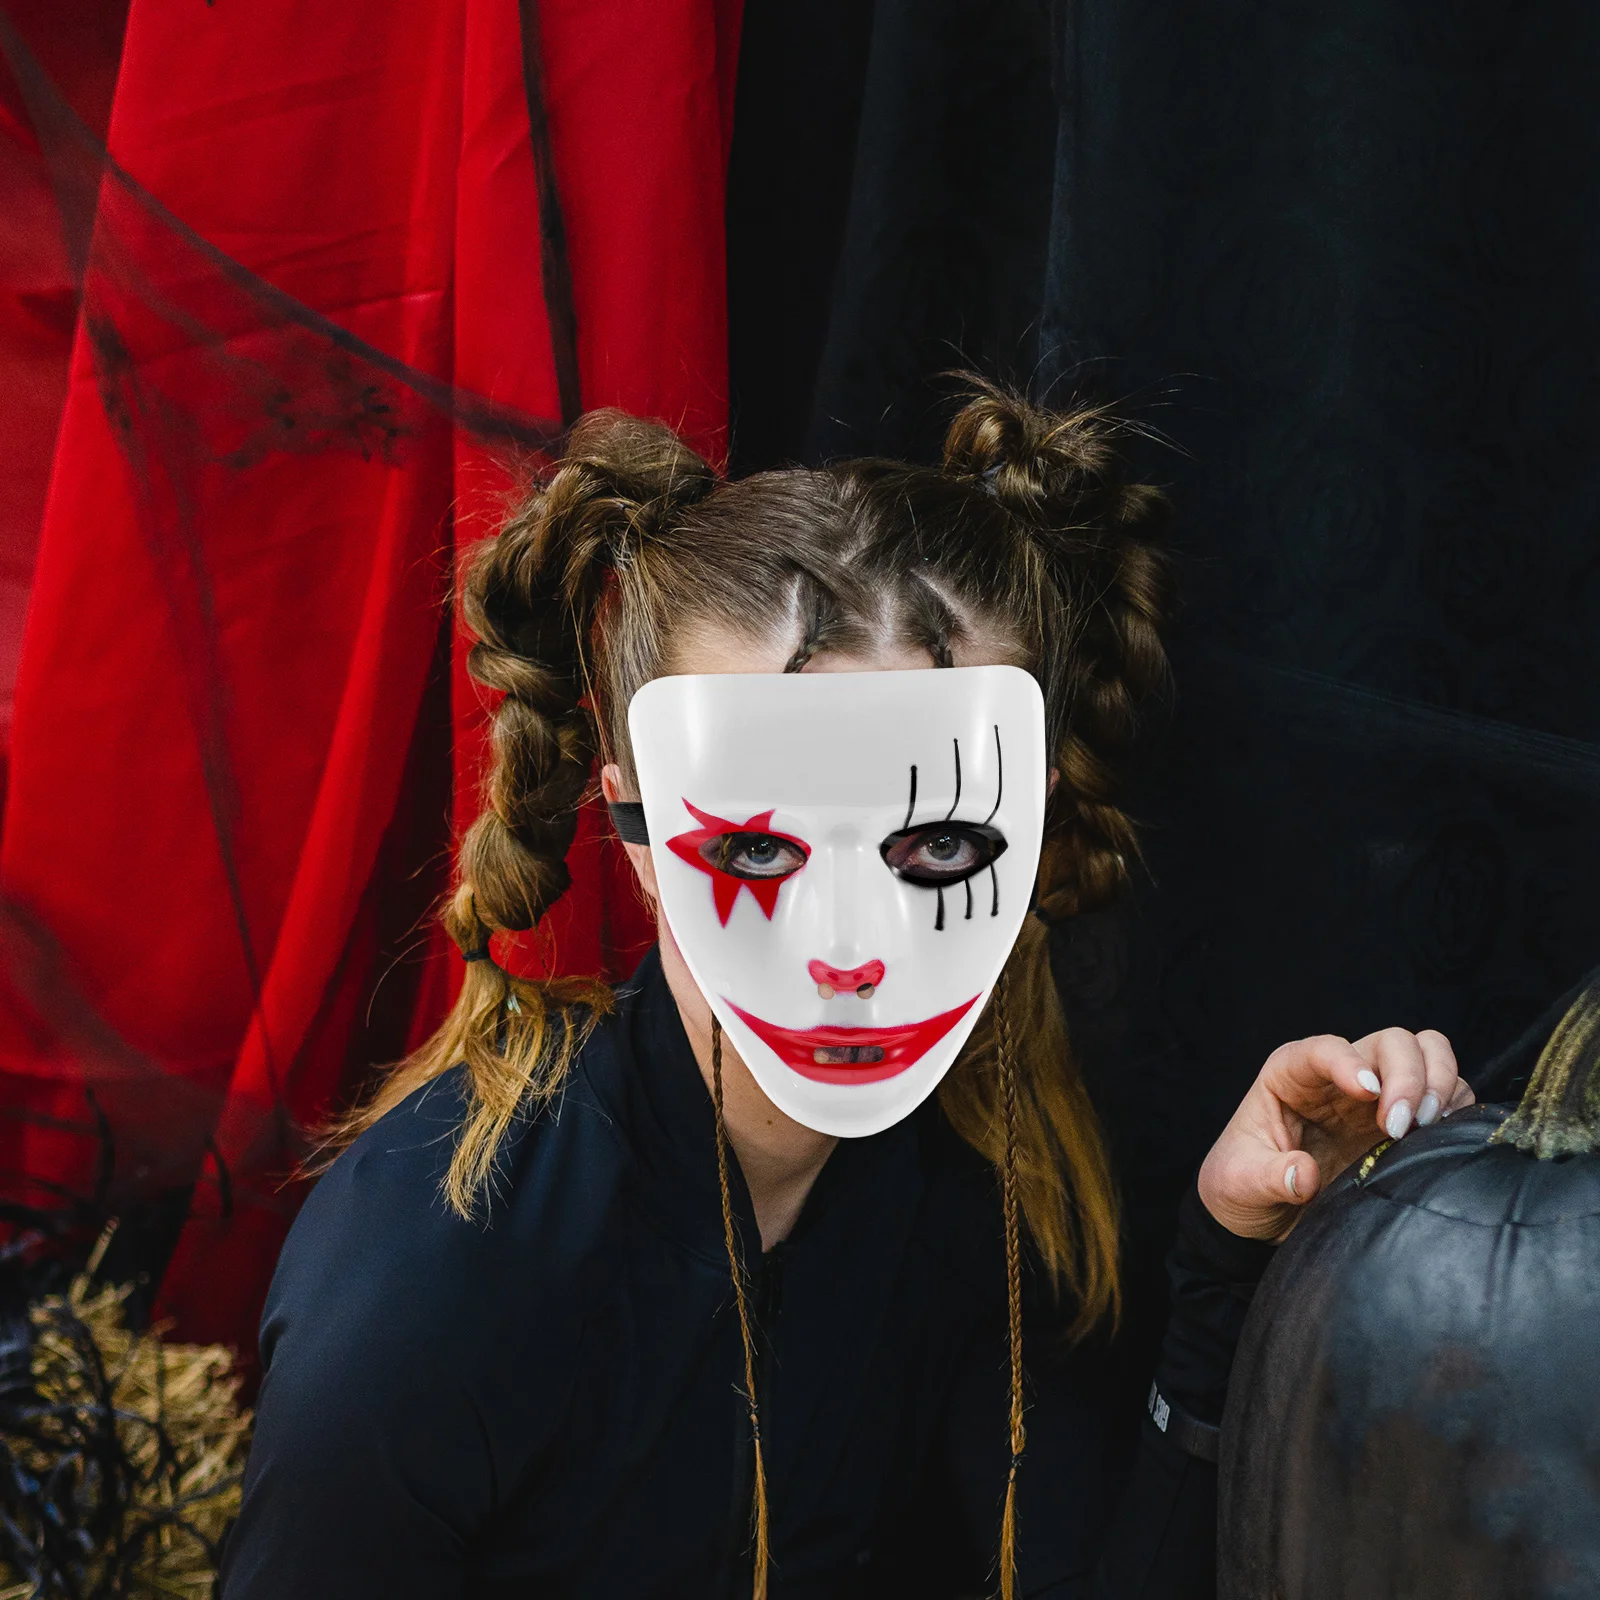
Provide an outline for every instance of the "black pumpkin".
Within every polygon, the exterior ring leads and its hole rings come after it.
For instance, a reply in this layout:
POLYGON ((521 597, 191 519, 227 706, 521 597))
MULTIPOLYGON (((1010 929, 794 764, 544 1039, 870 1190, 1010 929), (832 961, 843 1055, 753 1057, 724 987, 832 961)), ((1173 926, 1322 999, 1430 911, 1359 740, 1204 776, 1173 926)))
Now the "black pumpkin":
POLYGON ((1272 1264, 1254 1300, 1233 1370, 1222 1437, 1219 1560, 1220 1600, 1595 1600, 1600 1594, 1600 983, 1591 983, 1552 1034, 1519 1108, 1474 1107, 1366 1157, 1318 1198, 1272 1264))

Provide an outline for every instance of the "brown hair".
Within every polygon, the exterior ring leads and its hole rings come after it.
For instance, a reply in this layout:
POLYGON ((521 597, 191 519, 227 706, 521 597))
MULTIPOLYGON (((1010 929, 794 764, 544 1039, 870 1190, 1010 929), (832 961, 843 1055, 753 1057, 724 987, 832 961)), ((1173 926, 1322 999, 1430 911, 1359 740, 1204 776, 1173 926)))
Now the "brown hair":
MULTIPOLYGON (((725 481, 666 427, 613 412, 591 413, 574 428, 565 457, 473 559, 462 590, 465 620, 477 638, 467 662, 476 681, 500 691, 486 809, 465 835, 445 925, 465 955, 479 957, 494 931, 530 928, 569 885, 563 860, 598 751, 621 768, 625 790, 638 793, 625 721, 630 698, 645 682, 675 669, 677 647, 702 628, 788 649, 788 670, 800 670, 817 653, 909 644, 949 667, 958 648, 1026 667, 1043 688, 1047 737, 1060 775, 1047 812, 1036 909, 1046 921, 1096 908, 1120 890, 1137 849, 1133 824, 1117 803, 1113 769, 1142 699, 1163 682, 1167 664, 1160 638, 1168 571, 1158 544, 1169 510, 1159 490, 1128 481, 1116 447, 1119 425, 1099 408, 1052 413, 978 383, 949 429, 938 469, 870 459, 725 481)), ((1000 1170, 1009 1224, 1008 1284, 1016 1324, 1015 1211, 1019 1208, 1047 1276, 1073 1297, 1075 1336, 1118 1309, 1117 1198, 1094 1113, 1071 1057, 1041 920, 1029 917, 1005 970, 1002 1026, 992 1005, 938 1092, 948 1122, 1000 1170)), ((522 982, 486 959, 471 959, 458 1003, 443 1026, 339 1131, 351 1139, 429 1079, 465 1062, 469 1108, 446 1183, 450 1203, 467 1215, 491 1178, 497 1147, 514 1117, 553 1095, 609 993, 596 980, 522 982)), ((1021 1444, 1020 1384, 1012 1408, 1013 1475, 1021 1444)), ((1010 1593, 1009 1546, 1001 1586, 1010 1593)))

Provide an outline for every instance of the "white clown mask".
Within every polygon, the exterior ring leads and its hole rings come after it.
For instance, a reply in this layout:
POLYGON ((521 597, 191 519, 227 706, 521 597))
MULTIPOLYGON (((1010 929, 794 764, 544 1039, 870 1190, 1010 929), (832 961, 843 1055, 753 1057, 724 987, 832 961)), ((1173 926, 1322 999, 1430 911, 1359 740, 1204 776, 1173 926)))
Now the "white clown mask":
POLYGON ((934 1089, 971 1033, 1015 943, 1031 901, 1040 850, 1047 783, 1042 695, 1033 677, 1014 666, 878 672, 671 676, 647 683, 630 702, 630 732, 662 912, 697 985, 764 1092, 785 1113, 814 1130, 837 1136, 869 1136, 907 1117, 934 1089))

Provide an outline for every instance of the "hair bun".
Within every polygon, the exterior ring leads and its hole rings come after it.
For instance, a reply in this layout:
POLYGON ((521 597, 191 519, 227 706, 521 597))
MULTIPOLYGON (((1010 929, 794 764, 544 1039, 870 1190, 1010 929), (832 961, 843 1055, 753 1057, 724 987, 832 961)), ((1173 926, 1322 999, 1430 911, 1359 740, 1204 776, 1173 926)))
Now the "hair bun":
POLYGON ((465 620, 480 641, 468 666, 487 685, 534 701, 577 671, 587 625, 611 568, 627 562, 640 543, 708 493, 718 480, 712 468, 665 427, 609 410, 587 414, 573 429, 562 462, 495 540, 484 543, 462 593, 465 620))
MULTIPOLYGON (((552 514, 577 515, 594 524, 606 547, 604 554, 612 562, 625 562, 640 543, 711 492, 719 480, 713 468, 665 425, 636 418, 616 410, 601 410, 586 415, 573 427, 564 457, 547 490, 552 514)), ((591 558, 600 552, 586 550, 591 558)))
POLYGON ((1084 405, 1062 412, 1050 412, 1009 391, 976 378, 967 379, 975 393, 952 422, 944 443, 945 470, 974 478, 1001 503, 1031 521, 1047 525, 1068 521, 1095 521, 1107 497, 1115 498, 1128 482, 1117 438, 1126 429, 1104 408, 1084 405))

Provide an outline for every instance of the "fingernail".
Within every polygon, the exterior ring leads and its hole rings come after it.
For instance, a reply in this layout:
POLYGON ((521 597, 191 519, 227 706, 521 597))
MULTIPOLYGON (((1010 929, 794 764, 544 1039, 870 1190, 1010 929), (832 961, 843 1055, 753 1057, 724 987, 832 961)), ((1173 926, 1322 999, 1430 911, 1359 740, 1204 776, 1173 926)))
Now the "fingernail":
POLYGON ((1441 1101, 1433 1091, 1429 1090, 1421 1097, 1416 1114, 1417 1125, 1423 1127, 1430 1126, 1438 1119, 1441 1107, 1441 1101))
POLYGON ((1397 1140, 1405 1135, 1412 1123, 1412 1109, 1408 1101, 1403 1099, 1395 1102, 1389 1112, 1385 1125, 1385 1130, 1390 1138, 1397 1140))
POLYGON ((1297 1177, 1297 1166, 1291 1165, 1286 1171, 1284 1181, 1287 1192, 1294 1197, 1298 1197, 1299 1193, 1297 1177))
POLYGON ((1363 1069, 1357 1076, 1357 1082, 1363 1088, 1374 1094, 1381 1094, 1381 1083, 1376 1074, 1369 1069, 1363 1069))

